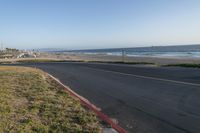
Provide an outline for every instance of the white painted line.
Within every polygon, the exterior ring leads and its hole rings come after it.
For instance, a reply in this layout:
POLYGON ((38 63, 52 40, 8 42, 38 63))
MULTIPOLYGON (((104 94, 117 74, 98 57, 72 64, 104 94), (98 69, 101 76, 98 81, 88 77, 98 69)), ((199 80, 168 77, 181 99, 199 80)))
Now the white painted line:
POLYGON ((102 72, 108 72, 112 73, 117 74, 128 76, 132 76, 138 78, 148 79, 155 80, 159 81, 170 82, 178 84, 183 84, 185 85, 198 86, 199 88, 200 84, 196 83, 185 82, 183 81, 179 81, 167 79, 158 78, 154 77, 146 76, 138 75, 125 73, 119 72, 108 70, 107 70, 96 68, 86 67, 94 70, 104 71, 102 72))

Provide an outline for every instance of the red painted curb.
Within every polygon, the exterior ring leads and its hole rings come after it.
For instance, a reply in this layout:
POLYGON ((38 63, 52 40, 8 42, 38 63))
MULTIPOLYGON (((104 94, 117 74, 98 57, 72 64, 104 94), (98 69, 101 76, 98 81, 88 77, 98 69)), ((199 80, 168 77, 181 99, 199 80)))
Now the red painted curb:
POLYGON ((71 95, 79 99, 81 103, 91 110, 99 117, 104 121, 106 122, 114 129, 118 132, 121 133, 128 133, 127 131, 112 121, 108 116, 101 112, 99 108, 98 108, 94 105, 88 101, 88 100, 83 97, 79 95, 68 87, 66 86, 62 83, 56 78, 49 74, 48 74, 50 78, 52 78, 54 80, 66 90, 64 91, 66 91, 71 95))

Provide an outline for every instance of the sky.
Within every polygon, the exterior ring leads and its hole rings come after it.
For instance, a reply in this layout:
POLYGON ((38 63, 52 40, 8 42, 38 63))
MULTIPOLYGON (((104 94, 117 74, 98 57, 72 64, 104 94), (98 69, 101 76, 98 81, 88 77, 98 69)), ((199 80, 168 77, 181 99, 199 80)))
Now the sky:
POLYGON ((162 45, 173 45, 196 44, 200 44, 200 0, 0 0, 0 39, 6 47, 9 47, 22 49, 45 48, 81 49, 113 48, 122 47, 137 47, 162 45))

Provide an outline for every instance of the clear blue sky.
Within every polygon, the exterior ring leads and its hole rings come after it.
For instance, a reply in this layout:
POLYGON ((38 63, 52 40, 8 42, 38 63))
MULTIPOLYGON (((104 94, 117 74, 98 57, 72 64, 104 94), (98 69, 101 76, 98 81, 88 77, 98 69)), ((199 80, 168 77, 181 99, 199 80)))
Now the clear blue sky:
POLYGON ((196 44, 200 43, 200 0, 0 0, 0 40, 2 40, 7 47, 26 48, 56 48, 79 49, 97 48, 120 47, 136 47, 140 46, 163 45, 186 44, 196 44))

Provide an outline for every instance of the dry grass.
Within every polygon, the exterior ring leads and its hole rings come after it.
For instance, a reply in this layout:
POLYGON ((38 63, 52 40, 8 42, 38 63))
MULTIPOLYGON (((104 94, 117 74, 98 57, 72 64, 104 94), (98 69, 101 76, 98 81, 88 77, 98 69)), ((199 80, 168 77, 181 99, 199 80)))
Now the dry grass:
POLYGON ((73 98, 62 90, 61 88, 57 88, 54 84, 50 83, 49 79, 44 76, 45 75, 42 71, 30 68, 22 67, 12 67, 2 66, 0 69, 0 128, 0 132, 33 132, 44 133, 48 132, 52 133, 56 132, 79 133, 95 133, 100 132, 100 127, 97 119, 95 115, 81 106, 79 101, 73 98))

